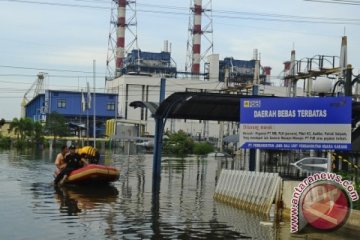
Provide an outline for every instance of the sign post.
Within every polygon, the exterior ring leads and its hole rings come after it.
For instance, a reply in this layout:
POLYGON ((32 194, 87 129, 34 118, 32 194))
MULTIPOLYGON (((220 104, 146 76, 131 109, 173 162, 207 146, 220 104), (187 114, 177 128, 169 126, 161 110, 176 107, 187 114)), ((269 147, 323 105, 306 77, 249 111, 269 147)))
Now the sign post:
POLYGON ((309 98, 302 97, 300 98, 244 98, 240 99, 240 138, 239 140, 241 148, 254 149, 288 149, 339 150, 351 150, 351 111, 352 101, 350 97, 337 97, 309 98))

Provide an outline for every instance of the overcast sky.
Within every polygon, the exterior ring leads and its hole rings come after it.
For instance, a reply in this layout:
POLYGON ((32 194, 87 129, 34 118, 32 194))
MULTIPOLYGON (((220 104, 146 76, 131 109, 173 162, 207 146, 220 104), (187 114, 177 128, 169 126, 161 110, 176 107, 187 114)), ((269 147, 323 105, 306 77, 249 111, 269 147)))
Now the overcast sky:
MULTIPOLYGON (((111 10, 111 0, 0 0, 0 94, 0 117, 9 120, 15 117, 20 117, 20 103, 25 93, 36 79, 36 75, 40 72, 48 73, 47 87, 54 89, 81 89, 86 87, 86 81, 92 82, 93 60, 96 60, 96 86, 98 91, 104 91, 111 10)), ((296 59, 311 57, 319 54, 324 55, 339 56, 340 52, 341 37, 345 32, 348 37, 348 63, 353 65, 355 74, 359 74, 360 64, 360 44, 360 18, 357 13, 360 9, 360 1, 351 0, 339 2, 348 4, 336 4, 334 0, 305 1, 301 0, 212 0, 214 53, 220 54, 220 58, 229 57, 245 60, 251 60, 255 47, 261 54, 261 65, 271 66, 273 79, 280 75, 283 68, 283 62, 289 60, 291 49, 296 49, 296 59)), ((144 51, 161 52, 165 39, 172 43, 172 57, 176 62, 179 71, 184 70, 188 32, 190 0, 159 0, 153 1, 137 0, 137 27, 139 48, 144 51)), ((207 4, 208 0, 202 1, 207 4)))

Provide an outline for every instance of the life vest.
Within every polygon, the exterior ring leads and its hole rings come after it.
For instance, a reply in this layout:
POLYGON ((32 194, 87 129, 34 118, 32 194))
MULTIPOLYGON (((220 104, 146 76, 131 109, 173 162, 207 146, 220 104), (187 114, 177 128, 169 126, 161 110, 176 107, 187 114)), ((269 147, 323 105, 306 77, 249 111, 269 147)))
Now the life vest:
POLYGON ((96 149, 91 146, 85 146, 81 148, 79 148, 77 149, 77 153, 83 158, 87 159, 89 162, 90 163, 98 163, 100 156, 99 151, 98 153, 97 149, 96 149))

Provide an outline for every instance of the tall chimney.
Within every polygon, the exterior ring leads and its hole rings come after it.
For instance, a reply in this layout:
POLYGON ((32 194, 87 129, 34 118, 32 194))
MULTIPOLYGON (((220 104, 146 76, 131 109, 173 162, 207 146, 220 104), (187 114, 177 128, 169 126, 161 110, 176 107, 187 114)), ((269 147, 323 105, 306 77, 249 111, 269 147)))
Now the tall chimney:
POLYGON ((260 84, 260 80, 259 76, 260 72, 260 65, 258 50, 256 49, 254 49, 253 54, 253 60, 255 60, 254 76, 253 83, 254 85, 258 85, 260 84))
POLYGON ((199 74, 200 72, 201 51, 201 41, 202 29, 201 25, 202 11, 202 0, 195 0, 194 3, 194 18, 193 35, 193 39, 192 60, 192 73, 195 74, 199 74))
POLYGON ((339 66, 341 71, 340 72, 340 76, 341 78, 345 76, 344 71, 346 71, 347 63, 347 36, 343 36, 342 38, 341 47, 340 55, 339 66))
POLYGON ((266 83, 270 83, 271 81, 270 76, 271 78, 271 72, 272 68, 269 66, 264 66, 263 68, 265 76, 266 76, 266 83))
POLYGON ((124 64, 125 50, 125 39, 126 19, 126 9, 127 1, 125 0, 118 0, 118 14, 117 29, 117 33, 116 54, 116 75, 119 75, 124 64))
POLYGON ((164 47, 163 51, 165 52, 169 52, 169 45, 168 40, 165 40, 164 43, 164 47))

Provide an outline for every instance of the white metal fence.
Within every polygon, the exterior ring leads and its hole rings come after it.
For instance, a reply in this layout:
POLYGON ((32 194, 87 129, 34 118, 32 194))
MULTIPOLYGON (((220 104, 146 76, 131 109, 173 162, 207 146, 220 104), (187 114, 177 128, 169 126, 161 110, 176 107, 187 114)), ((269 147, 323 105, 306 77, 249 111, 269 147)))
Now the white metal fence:
POLYGON ((231 204, 236 207, 253 211, 266 214, 269 214, 273 203, 278 203, 281 198, 281 190, 282 180, 277 173, 270 173, 256 172, 232 170, 223 169, 220 175, 215 191, 214 197, 216 200, 231 204))

